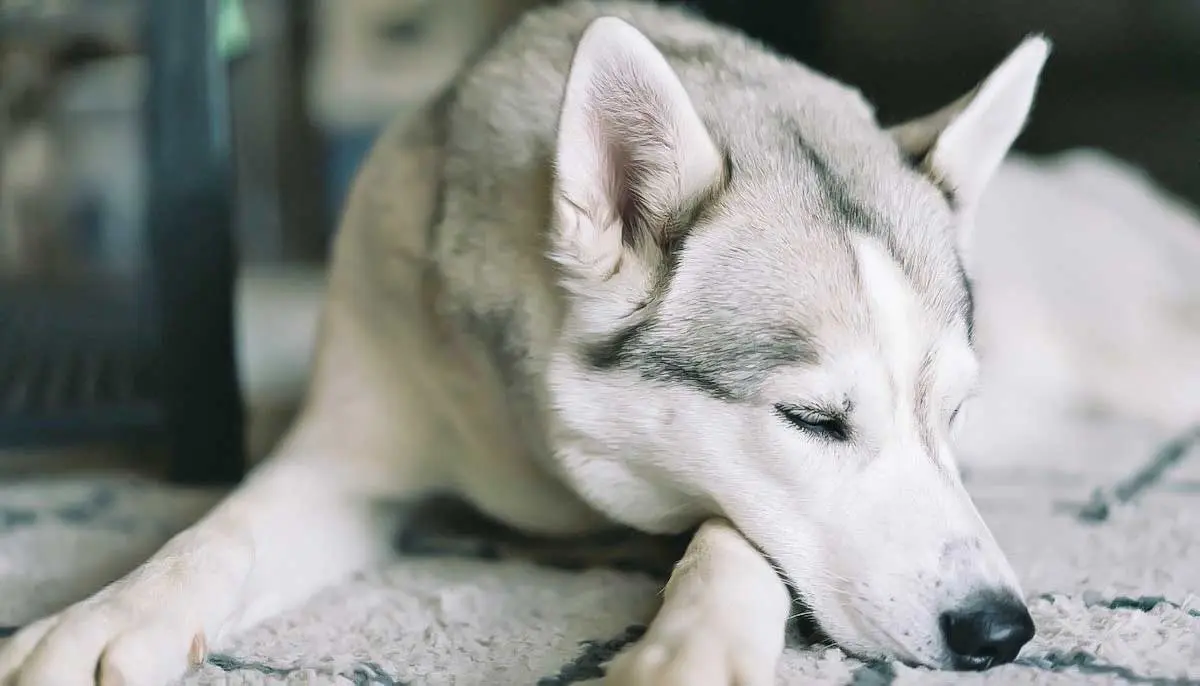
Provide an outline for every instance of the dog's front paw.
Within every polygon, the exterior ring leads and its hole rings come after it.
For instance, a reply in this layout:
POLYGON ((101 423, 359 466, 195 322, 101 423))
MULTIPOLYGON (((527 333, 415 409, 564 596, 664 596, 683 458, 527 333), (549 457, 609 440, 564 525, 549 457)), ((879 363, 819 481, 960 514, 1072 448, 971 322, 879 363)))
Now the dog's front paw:
POLYGON ((13 686, 159 686, 184 673, 190 664, 198 664, 205 659, 207 649, 204 633, 196 628, 156 621, 156 617, 119 604, 93 599, 76 605, 59 614, 42 619, 26 627, 0 647, 0 685, 13 686))
POLYGON ((663 594, 664 602, 643 639, 615 659, 607 671, 605 683, 609 686, 772 686, 784 641, 784 628, 790 608, 790 595, 771 564, 726 520, 710 519, 697 530, 683 558, 677 563, 663 594))
POLYGON ((90 598, 27 626, 0 645, 0 686, 161 686, 184 674, 190 666, 205 661, 207 650, 206 626, 219 626, 229 617, 240 591, 248 556, 231 546, 221 550, 184 549, 165 553, 90 598))
POLYGON ((765 645, 755 646, 736 641, 719 626, 698 624, 685 627, 652 629, 642 640, 618 656, 607 668, 604 686, 770 686, 774 684, 778 654, 774 647, 765 645))

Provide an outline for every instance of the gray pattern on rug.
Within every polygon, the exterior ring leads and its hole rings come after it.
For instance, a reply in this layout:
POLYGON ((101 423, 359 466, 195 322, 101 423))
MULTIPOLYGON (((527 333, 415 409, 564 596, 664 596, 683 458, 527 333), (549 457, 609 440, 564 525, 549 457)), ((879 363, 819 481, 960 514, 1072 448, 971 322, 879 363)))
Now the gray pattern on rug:
MULTIPOLYGON (((978 674, 950 674, 885 663, 864 664, 837 651, 791 640, 779 668, 778 683, 871 686, 918 684, 1111 684, 1200 685, 1200 456, 1200 431, 1165 442, 1141 437, 1120 443, 1106 459, 1026 461, 1014 466, 973 466, 968 472, 968 486, 1021 577, 1040 632, 1017 663, 978 674)), ((562 686, 595 682, 612 656, 641 636, 653 612, 658 583, 646 574, 599 569, 575 571, 548 568, 511 560, 432 555, 411 543, 393 563, 357 577, 223 645, 179 684, 343 684, 395 686, 401 684, 528 684, 562 686)), ((11 629, 77 599, 126 570, 215 502, 216 493, 175 489, 131 476, 10 481, 0 487, 0 622, 11 629)))

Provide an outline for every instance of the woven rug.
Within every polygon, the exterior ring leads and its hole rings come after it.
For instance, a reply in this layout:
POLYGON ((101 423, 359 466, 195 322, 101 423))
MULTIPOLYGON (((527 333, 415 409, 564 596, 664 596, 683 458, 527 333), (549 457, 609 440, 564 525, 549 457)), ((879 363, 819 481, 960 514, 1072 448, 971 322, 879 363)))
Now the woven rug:
MULTIPOLYGON (((1016 663, 977 674, 934 672, 891 663, 864 664, 831 648, 811 647, 792 637, 779 667, 779 684, 885 685, 890 684, 1200 684, 1200 432, 1169 433, 1137 422, 1044 416, 1045 432, 1018 451, 964 453, 964 480, 1022 580, 1039 632, 1016 663)), ((659 581, 640 571, 554 569, 500 557, 468 540, 452 554, 431 554, 419 525, 403 537, 395 560, 329 589, 304 604, 216 647, 206 663, 180 681, 186 684, 425 684, 565 686, 595 681, 612 655, 639 637, 655 610, 659 581)), ((109 474, 5 477, 0 473, 0 624, 2 633, 84 596, 136 564, 172 533, 191 522, 220 496, 216 492, 182 490, 142 477, 109 474)))
MULTIPOLYGON (((812 648, 792 639, 780 666, 780 684, 1101 683, 1200 684, 1200 457, 1192 447, 1199 435, 1158 443, 1133 431, 1101 437, 1098 431, 1083 449, 1106 445, 1104 460, 1080 459, 1097 467, 1084 473, 1058 459, 1056 468, 973 468, 966 476, 979 505, 1023 580, 1039 632, 1017 664, 970 675, 939 673, 891 664, 863 664, 833 649, 812 648)), ((390 565, 363 574, 217 648, 206 664, 180 682, 188 684, 584 684, 599 676, 604 662, 639 635, 654 610, 658 582, 645 574, 607 570, 563 571, 515 561, 424 555, 417 534, 390 565)), ((105 476, 10 481, 0 488, 0 623, 18 625, 81 597, 123 572, 211 504, 219 494, 175 489, 140 477, 105 476)))

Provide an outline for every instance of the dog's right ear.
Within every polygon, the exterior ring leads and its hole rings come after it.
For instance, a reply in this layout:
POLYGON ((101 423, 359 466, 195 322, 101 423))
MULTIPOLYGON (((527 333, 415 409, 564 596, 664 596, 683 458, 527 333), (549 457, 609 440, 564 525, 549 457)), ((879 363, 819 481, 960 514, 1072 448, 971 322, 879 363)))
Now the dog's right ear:
POLYGON ((1040 75, 1050 49, 1050 42, 1043 36, 1031 36, 1025 40, 971 92, 936 112, 892 128, 891 133, 901 149, 922 172, 930 176, 959 207, 968 210, 974 206, 1024 126, 1032 105, 1040 75))
POLYGON ((607 280, 620 269, 633 268, 651 275, 662 261, 687 211, 719 185, 725 176, 724 156, 714 143, 683 86, 663 56, 643 34, 621 19, 607 16, 593 21, 582 35, 571 65, 559 119, 555 157, 554 202, 556 227, 552 255, 572 277, 591 283, 607 280))

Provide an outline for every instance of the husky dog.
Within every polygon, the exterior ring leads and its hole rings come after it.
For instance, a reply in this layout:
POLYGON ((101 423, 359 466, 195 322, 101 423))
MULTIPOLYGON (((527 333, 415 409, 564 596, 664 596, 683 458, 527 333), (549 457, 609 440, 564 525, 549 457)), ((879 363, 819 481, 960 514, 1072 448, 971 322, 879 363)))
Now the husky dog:
POLYGON ((176 536, 140 568, 86 600, 20 631, 0 653, 0 680, 20 684, 159 685, 204 658, 207 645, 296 603, 388 552, 388 524, 377 505, 446 491, 460 495, 491 516, 527 532, 566 537, 621 524, 650 534, 697 530, 665 589, 663 606, 644 638, 608 668, 611 684, 772 684, 794 590, 824 633, 850 653, 948 669, 979 669, 1011 661, 1035 632, 1015 575, 962 486, 950 445, 952 428, 976 381, 969 274, 972 212, 1024 123, 1049 46, 1042 38, 1028 38, 969 94, 930 116, 885 131, 857 92, 768 51, 748 38, 677 10, 623 2, 571 2, 527 14, 421 121, 385 132, 356 181, 335 246, 310 386, 300 418, 272 456, 202 521, 176 536))

